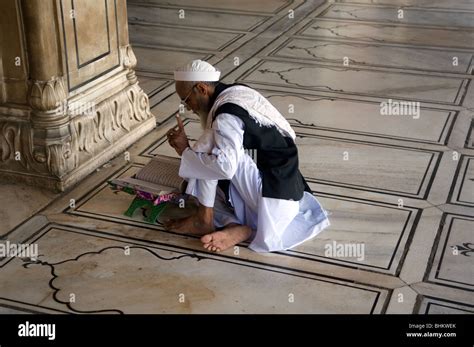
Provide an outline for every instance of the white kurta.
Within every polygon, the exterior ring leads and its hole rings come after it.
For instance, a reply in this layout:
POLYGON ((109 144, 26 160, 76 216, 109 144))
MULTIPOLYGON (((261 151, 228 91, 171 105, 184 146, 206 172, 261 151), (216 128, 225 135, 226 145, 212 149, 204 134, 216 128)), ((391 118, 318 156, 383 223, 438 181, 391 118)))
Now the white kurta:
POLYGON ((188 180, 187 193, 194 196, 204 205, 208 207, 214 207, 214 223, 216 228, 222 227, 230 223, 236 223, 249 226, 253 231, 251 242, 249 246, 252 250, 259 252, 267 252, 284 250, 292 248, 313 237, 330 225, 326 212, 312 194, 305 192, 301 201, 295 201, 262 197, 262 179, 256 164, 243 148, 244 123, 240 118, 230 114, 220 114, 213 123, 212 129, 206 130, 203 137, 207 137, 206 142, 211 138, 213 145, 211 153, 199 150, 199 139, 193 149, 189 148, 183 151, 179 175, 188 180), (229 191, 229 201, 232 207, 225 204, 225 196, 216 184, 222 179, 231 180, 229 191))

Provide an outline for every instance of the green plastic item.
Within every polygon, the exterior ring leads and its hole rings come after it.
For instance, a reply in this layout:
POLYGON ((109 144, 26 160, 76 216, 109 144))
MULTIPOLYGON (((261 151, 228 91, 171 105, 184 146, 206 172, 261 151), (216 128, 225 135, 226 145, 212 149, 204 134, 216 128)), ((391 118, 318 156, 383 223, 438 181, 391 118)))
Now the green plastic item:
POLYGON ((150 208, 150 215, 145 219, 149 223, 154 224, 159 216, 165 209, 167 205, 166 201, 155 206, 151 201, 147 200, 137 197, 136 196, 127 210, 124 215, 128 217, 132 217, 135 212, 138 208, 146 207, 150 208))

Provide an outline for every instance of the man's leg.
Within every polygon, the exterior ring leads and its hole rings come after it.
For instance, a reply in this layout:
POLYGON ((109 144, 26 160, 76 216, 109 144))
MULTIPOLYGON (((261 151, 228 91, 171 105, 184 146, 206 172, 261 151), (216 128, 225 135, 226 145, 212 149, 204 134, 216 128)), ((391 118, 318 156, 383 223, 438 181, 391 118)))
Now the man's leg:
POLYGON ((199 200, 199 205, 197 213, 189 217, 176 220, 171 220, 164 222, 165 228, 172 231, 188 234, 199 235, 204 235, 215 230, 214 225, 214 215, 213 208, 217 185, 217 180, 200 180, 190 179, 187 186, 186 191, 187 194, 194 196, 199 200))
POLYGON ((241 161, 235 175, 232 179, 231 186, 231 199, 235 209, 235 216, 236 222, 229 223, 221 230, 210 233, 201 237, 201 241, 204 247, 210 251, 219 252, 228 249, 241 242, 248 240, 253 234, 251 226, 257 227, 256 214, 252 211, 257 210, 258 198, 261 193, 261 183, 260 174, 257 167, 250 157, 246 156, 241 161))

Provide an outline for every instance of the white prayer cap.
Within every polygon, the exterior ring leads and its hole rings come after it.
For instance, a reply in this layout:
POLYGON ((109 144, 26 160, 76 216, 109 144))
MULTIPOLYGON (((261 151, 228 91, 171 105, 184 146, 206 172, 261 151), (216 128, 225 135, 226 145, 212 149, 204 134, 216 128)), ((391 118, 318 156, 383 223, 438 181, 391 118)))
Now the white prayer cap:
POLYGON ((174 79, 177 81, 192 81, 196 82, 205 81, 218 81, 220 77, 221 72, 210 64, 204 61, 200 60, 194 60, 183 67, 177 69, 174 73, 174 79))

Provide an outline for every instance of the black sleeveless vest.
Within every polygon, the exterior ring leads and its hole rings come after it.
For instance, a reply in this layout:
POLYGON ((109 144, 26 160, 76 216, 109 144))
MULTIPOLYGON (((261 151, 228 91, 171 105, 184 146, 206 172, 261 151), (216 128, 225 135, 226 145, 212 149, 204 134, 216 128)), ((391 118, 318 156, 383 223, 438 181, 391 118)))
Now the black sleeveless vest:
MULTIPOLYGON (((298 168, 299 163, 298 158, 297 148, 292 138, 283 136, 275 126, 268 127, 259 125, 249 114, 245 109, 238 105, 231 103, 225 103, 218 108, 214 114, 212 123, 219 114, 226 113, 236 116, 242 120, 244 125, 243 148, 256 154, 256 164, 262 175, 262 197, 299 201, 303 196, 304 191, 312 192, 298 168)), ((213 105, 219 93, 228 88, 239 84, 227 85, 220 83, 216 87, 211 102, 213 105)), ((219 186, 224 192, 228 200, 228 192, 229 180, 219 180, 219 186)))

